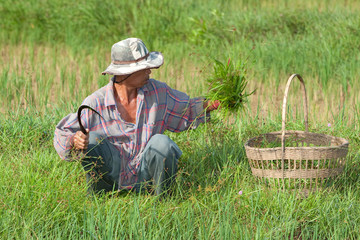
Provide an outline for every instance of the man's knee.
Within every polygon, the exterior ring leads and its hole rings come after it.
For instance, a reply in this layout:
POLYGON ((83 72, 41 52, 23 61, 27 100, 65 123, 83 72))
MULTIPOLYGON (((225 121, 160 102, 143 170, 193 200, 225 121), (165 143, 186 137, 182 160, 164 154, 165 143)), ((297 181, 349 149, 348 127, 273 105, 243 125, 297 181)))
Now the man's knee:
POLYGON ((94 146, 99 144, 103 138, 101 135, 95 132, 89 132, 89 147, 90 145, 94 146))
POLYGON ((89 142, 87 150, 87 156, 97 157, 98 156, 102 155, 103 149, 103 147, 101 143, 104 141, 104 137, 97 133, 93 132, 89 132, 89 142))
POLYGON ((153 136, 152 136, 148 144, 150 144, 150 148, 155 151, 163 154, 164 155, 172 155, 176 158, 178 159, 182 154, 181 150, 179 148, 176 144, 176 143, 171 140, 168 136, 161 134, 157 134, 153 136))

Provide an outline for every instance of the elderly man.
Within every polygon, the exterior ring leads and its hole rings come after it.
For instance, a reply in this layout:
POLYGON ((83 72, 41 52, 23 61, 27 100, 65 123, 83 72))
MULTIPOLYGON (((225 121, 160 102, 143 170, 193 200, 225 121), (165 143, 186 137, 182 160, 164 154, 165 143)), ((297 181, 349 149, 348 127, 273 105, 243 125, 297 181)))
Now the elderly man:
POLYGON ((88 105, 99 113, 101 117, 86 108, 81 115, 81 120, 86 130, 86 134, 80 131, 79 124, 75 113, 68 115, 60 121, 55 130, 54 146, 61 158, 70 161, 77 152, 82 152, 86 153, 82 160, 90 192, 108 191, 134 188, 138 191, 145 184, 153 185, 156 194, 160 194, 169 187, 177 171, 178 160, 182 153, 178 146, 167 136, 163 134, 165 130, 178 132, 197 127, 201 123, 205 121, 208 112, 218 108, 219 104, 217 101, 211 104, 202 98, 190 98, 186 94, 173 89, 166 84, 150 78, 151 69, 160 67, 163 63, 163 55, 159 52, 149 52, 142 40, 135 38, 129 38, 113 44, 111 51, 112 63, 102 74, 114 75, 109 83, 86 98, 81 105, 88 105))

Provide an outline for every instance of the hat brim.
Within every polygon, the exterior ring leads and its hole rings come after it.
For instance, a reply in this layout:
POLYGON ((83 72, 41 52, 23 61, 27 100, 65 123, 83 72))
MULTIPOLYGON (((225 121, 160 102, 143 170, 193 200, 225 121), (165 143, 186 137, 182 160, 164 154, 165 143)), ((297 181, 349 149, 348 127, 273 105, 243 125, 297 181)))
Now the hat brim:
POLYGON ((103 75, 107 74, 112 75, 127 75, 141 70, 154 68, 158 68, 162 65, 164 61, 163 56, 160 52, 150 52, 148 57, 145 59, 135 63, 127 64, 115 64, 111 63, 107 68, 106 70, 102 72, 103 75))

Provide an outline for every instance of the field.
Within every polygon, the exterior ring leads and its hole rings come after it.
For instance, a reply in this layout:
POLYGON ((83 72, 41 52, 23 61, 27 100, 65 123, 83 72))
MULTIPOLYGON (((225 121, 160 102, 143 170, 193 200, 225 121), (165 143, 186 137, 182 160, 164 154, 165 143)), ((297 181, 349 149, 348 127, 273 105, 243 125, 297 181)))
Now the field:
MULTIPOLYGON (((360 129, 360 80, 360 2, 353 0, 312 0, 296 1, 282 0, 176 1, 164 0, 112 1, 28 0, 21 2, 3 0, 0 4, 0 103, 0 239, 358 239, 360 235, 360 129), (229 114, 221 111, 212 114, 212 120, 197 129, 176 134, 166 132, 179 146, 183 152, 173 194, 160 200, 156 196, 131 192, 95 197, 87 197, 84 173, 80 164, 61 161, 53 147, 53 135, 56 124, 69 113, 75 111, 85 97, 109 81, 109 77, 100 75, 110 62, 110 51, 112 44, 128 37, 138 37, 144 40, 149 50, 162 52, 166 61, 161 68, 152 71, 152 77, 192 96, 206 95, 209 88, 205 82, 212 73, 215 59, 225 63, 230 59, 246 63, 248 91, 256 90, 245 105, 245 110, 229 114), (243 145, 250 138, 263 133, 281 130, 281 107, 287 78, 294 73, 300 74, 304 79, 308 96, 310 131, 345 138, 350 142, 344 173, 328 187, 303 199, 296 194, 268 188, 253 178, 243 145)), ((287 112, 287 129, 304 130, 302 100, 299 81, 294 81, 290 88, 287 112)))

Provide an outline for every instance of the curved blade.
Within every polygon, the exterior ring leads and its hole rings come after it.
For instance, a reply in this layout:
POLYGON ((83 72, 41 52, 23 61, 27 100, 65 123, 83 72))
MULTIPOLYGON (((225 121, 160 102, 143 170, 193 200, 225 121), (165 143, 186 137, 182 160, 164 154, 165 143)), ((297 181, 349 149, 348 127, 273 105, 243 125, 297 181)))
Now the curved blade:
POLYGON ((78 110, 77 112, 77 116, 81 132, 82 131, 85 135, 86 133, 86 131, 83 125, 82 126, 81 117, 81 113, 83 109, 87 109, 86 108, 91 110, 97 114, 102 118, 103 118, 98 112, 91 107, 87 105, 81 105, 78 110))

